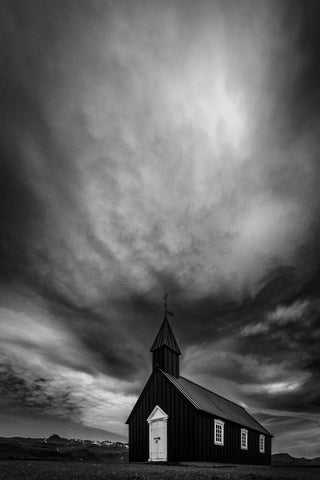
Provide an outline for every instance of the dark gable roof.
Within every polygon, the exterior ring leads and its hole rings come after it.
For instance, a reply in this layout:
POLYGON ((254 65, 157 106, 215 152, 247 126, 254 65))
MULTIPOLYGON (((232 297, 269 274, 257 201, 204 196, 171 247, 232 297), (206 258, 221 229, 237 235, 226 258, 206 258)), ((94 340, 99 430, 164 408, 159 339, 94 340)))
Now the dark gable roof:
POLYGON ((168 379, 184 396, 187 399, 199 410, 212 414, 219 418, 231 421, 242 426, 258 431, 267 435, 272 435, 268 431, 247 412, 244 408, 205 388, 200 386, 189 380, 183 377, 178 378, 170 375, 162 370, 161 371, 168 379))
POLYGON ((154 341, 150 351, 152 352, 163 346, 167 346, 176 353, 181 354, 179 347, 174 335, 167 318, 167 316, 165 313, 164 319, 161 325, 157 335, 154 341))

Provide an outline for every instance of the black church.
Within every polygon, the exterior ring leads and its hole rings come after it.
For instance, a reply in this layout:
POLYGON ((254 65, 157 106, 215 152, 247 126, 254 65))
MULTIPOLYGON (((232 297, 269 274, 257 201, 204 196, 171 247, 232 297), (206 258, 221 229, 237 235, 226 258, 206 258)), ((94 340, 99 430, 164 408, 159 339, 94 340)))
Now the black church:
POLYGON ((179 357, 181 353, 167 317, 168 312, 165 307, 165 315, 159 331, 151 348, 153 359, 153 371, 126 422, 129 426, 129 461, 140 462, 190 461, 266 465, 271 464, 271 443, 272 435, 242 407, 235 403, 181 376, 179 370, 179 357))

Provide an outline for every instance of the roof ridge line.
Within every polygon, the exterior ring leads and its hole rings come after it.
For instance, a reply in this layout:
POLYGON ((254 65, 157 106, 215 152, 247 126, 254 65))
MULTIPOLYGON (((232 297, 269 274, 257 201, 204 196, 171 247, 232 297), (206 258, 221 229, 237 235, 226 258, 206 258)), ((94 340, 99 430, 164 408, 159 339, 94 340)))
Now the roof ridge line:
POLYGON ((225 400, 239 407, 248 413, 246 409, 237 403, 233 401, 232 401, 225 397, 203 386, 192 381, 187 378, 180 375, 180 379, 181 378, 193 384, 198 387, 202 388, 204 390, 208 391, 208 392, 218 396, 224 400, 225 400))

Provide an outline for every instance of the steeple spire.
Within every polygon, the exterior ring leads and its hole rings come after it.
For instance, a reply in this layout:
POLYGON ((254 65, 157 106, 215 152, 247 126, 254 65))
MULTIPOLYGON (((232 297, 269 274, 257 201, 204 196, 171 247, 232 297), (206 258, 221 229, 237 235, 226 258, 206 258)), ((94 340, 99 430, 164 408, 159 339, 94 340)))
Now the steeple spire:
POLYGON ((153 343, 150 351, 153 352, 158 349, 164 346, 168 347, 173 351, 180 355, 181 353, 179 347, 172 330, 167 317, 166 312, 162 323, 155 339, 153 343))
POLYGON ((163 298, 165 303, 164 306, 165 309, 163 322, 162 323, 150 350, 153 354, 153 370, 157 366, 168 373, 179 378, 179 356, 181 352, 170 325, 168 319, 167 315, 174 315, 167 310, 167 299, 168 295, 166 292, 163 298))

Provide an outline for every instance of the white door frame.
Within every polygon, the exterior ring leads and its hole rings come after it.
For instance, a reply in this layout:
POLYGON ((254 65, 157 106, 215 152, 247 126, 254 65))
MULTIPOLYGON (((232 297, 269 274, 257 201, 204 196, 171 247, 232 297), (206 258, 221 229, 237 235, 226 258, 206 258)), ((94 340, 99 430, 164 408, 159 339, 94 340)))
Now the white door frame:
POLYGON ((167 461, 167 421, 169 417, 168 416, 157 404, 149 416, 147 420, 149 424, 149 457, 148 462, 155 461, 167 461), (151 427, 153 422, 160 422, 158 421, 163 421, 164 429, 165 432, 164 437, 164 456, 160 458, 151 458, 152 446, 155 439, 152 438, 151 427))

